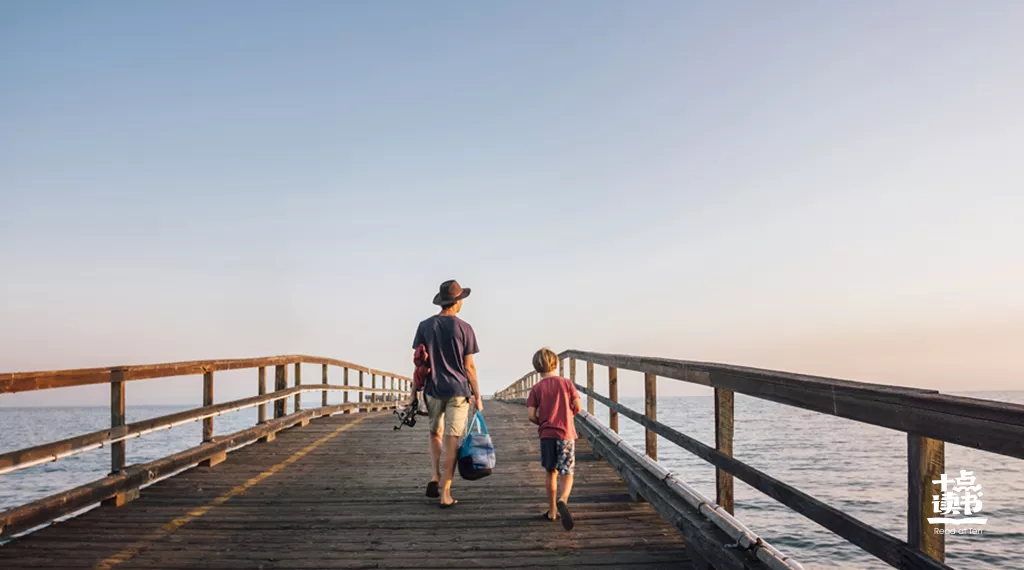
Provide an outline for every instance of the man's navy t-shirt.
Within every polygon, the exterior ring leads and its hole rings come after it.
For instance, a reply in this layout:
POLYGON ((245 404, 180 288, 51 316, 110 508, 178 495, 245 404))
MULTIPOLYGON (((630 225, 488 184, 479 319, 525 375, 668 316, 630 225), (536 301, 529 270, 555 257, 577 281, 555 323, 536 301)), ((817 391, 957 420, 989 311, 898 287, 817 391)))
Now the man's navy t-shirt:
POLYGON ((424 390, 427 396, 434 398, 469 397, 473 395, 465 365, 465 356, 480 352, 472 326, 455 316, 435 315, 419 323, 413 342, 413 350, 421 344, 427 347, 431 372, 431 377, 426 383, 424 390))

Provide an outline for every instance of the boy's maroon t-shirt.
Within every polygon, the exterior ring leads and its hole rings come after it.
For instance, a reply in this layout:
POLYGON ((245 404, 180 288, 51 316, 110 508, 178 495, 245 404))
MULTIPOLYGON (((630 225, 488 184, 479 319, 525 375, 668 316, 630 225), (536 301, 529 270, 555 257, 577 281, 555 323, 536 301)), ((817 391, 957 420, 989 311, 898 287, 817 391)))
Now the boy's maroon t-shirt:
POLYGON ((575 414, 572 408, 572 404, 579 395, 573 383, 568 379, 558 376, 552 376, 542 380, 532 387, 527 400, 527 406, 537 408, 537 415, 540 422, 538 432, 541 439, 549 438, 567 440, 573 440, 577 439, 573 418, 575 414))

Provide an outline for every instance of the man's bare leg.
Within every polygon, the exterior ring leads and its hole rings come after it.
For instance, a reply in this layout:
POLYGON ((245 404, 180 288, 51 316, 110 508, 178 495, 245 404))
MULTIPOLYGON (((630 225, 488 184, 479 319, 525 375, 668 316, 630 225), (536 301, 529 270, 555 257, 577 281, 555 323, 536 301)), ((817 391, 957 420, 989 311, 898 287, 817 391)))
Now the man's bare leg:
POLYGON ((459 445, 459 436, 448 435, 444 437, 444 444, 443 461, 441 467, 442 472, 441 491, 441 504, 446 505, 455 502, 451 495, 450 489, 454 473, 457 452, 459 445))
POLYGON ((553 471, 548 474, 546 485, 547 495, 549 507, 547 515, 550 520, 554 520, 557 516, 556 497, 556 488, 558 477, 557 471, 553 471))
POLYGON ((429 442, 430 448, 431 458, 432 476, 431 481, 439 484, 441 477, 440 462, 442 454, 442 435, 440 431, 436 433, 431 433, 429 442))
POLYGON ((570 494, 574 483, 574 476, 571 472, 570 474, 559 476, 559 486, 561 487, 561 491, 559 500, 564 503, 568 503, 570 494))

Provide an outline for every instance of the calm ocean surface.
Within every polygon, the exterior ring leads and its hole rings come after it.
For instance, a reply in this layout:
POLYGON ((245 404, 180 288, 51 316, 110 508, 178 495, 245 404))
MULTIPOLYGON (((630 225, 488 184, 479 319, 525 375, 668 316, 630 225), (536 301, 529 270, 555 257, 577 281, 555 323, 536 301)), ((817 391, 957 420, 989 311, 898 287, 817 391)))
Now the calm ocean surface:
MULTIPOLYGON (((897 432, 737 395, 734 456, 896 537, 906 538, 906 436, 897 432)), ((989 517, 983 535, 946 536, 949 565, 973 570, 1024 569, 1024 461, 947 444, 946 472, 958 474, 961 469, 973 471, 984 491, 982 515, 989 517)), ((811 569, 880 569, 889 567, 737 480, 736 485, 736 516, 751 529, 811 569)), ((107 427, 110 411, 99 408, 0 408, 0 453, 107 427)), ((109 451, 100 449, 0 477, 0 509, 20 504, 105 476, 109 469, 109 451)), ((712 397, 659 398, 659 420, 713 446, 714 442, 712 397)), ((199 422, 128 441, 128 462, 146 462, 195 445, 202 439, 199 422)), ((660 438, 659 454, 662 464, 707 496, 714 497, 714 468, 660 438)), ((255 424, 255 408, 216 418, 216 434, 226 434, 255 424)), ((139 406, 127 408, 130 422, 183 410, 188 406, 139 406)), ((622 435, 637 448, 643 450, 643 431, 627 418, 619 418, 622 435)), ((964 394, 1024 404, 1024 392, 992 393, 964 394)), ((641 398, 622 398, 623 405, 642 410, 641 398)), ((596 412, 601 421, 607 421, 607 408, 597 404, 596 412)))

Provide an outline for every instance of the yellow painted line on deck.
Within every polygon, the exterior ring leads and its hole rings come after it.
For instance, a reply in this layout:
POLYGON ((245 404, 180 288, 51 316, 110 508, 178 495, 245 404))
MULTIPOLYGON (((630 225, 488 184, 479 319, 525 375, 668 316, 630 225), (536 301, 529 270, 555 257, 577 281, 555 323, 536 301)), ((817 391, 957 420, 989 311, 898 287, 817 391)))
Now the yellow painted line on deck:
POLYGON ((203 506, 194 509, 182 516, 167 523, 145 538, 109 557, 99 562, 94 566, 92 570, 110 570, 116 566, 132 559, 156 541, 164 538, 195 519, 203 516, 216 507, 239 495, 295 462, 330 440, 366 419, 365 414, 321 438, 279 463, 219 496, 203 506))

